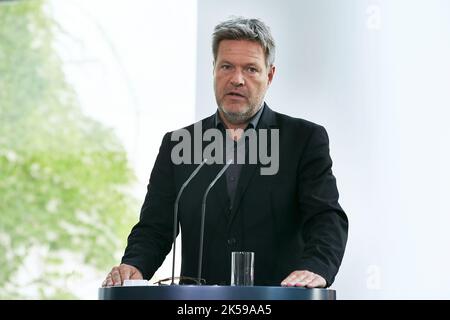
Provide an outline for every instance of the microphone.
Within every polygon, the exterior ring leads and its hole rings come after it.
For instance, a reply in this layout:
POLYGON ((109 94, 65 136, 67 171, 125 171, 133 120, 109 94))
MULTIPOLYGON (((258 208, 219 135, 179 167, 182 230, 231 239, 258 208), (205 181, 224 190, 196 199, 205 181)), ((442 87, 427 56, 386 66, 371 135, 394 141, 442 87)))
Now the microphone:
POLYGON ((198 270, 198 274, 197 279, 199 284, 201 284, 202 262, 203 254, 203 250, 204 226, 205 218, 206 204, 206 200, 209 192, 214 185, 217 181, 223 174, 233 161, 233 159, 229 159, 226 164, 220 171, 215 178, 209 185, 204 194, 202 203, 201 222, 200 244, 199 253, 198 270))
POLYGON ((171 285, 174 285, 175 264, 176 242, 177 233, 178 219, 178 213, 179 201, 182 194, 185 188, 196 175, 200 170, 203 165, 207 162, 207 159, 204 159, 202 163, 199 165, 197 167, 191 174, 188 179, 184 182, 179 191, 176 198, 174 206, 174 217, 173 238, 173 255, 172 272, 171 285))

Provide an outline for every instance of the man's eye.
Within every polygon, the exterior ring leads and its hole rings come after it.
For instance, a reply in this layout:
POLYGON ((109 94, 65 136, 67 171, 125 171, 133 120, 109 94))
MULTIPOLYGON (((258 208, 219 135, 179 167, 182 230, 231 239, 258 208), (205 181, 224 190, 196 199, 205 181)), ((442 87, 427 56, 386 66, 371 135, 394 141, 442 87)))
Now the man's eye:
POLYGON ((253 67, 249 67, 247 70, 251 73, 256 73, 258 70, 257 69, 253 67))
POLYGON ((227 70, 231 69, 231 66, 229 65, 223 65, 222 64, 221 69, 226 70, 227 70))

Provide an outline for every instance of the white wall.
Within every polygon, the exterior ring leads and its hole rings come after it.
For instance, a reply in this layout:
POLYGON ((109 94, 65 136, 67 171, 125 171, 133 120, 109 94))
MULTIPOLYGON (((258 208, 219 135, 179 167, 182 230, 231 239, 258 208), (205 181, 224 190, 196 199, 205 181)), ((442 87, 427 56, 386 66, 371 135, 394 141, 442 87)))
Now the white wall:
POLYGON ((212 114, 216 108, 212 84, 212 58, 210 46, 211 34, 215 25, 232 15, 259 17, 270 26, 277 43, 276 71, 275 78, 266 100, 274 110, 307 119, 323 125, 327 128, 331 142, 331 154, 341 196, 340 201, 349 216, 350 229, 347 249, 341 269, 333 286, 341 299, 449 299, 450 291, 446 285, 450 283, 450 257, 448 253, 450 216, 446 205, 449 191, 450 174, 447 166, 450 160, 448 119, 450 115, 450 4, 444 0, 401 1, 383 0, 342 0, 338 1, 316 0, 286 0, 277 2, 265 0, 235 1, 214 1, 198 0, 197 101, 196 119, 212 114))

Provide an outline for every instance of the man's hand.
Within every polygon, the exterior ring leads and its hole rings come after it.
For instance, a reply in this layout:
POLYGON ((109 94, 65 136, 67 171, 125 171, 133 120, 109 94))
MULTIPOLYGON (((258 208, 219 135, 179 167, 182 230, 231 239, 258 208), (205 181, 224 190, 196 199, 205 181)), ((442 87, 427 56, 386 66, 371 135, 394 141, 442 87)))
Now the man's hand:
POLYGON ((321 276, 312 272, 305 270, 297 270, 293 272, 281 282, 281 286, 298 286, 312 288, 324 288, 326 285, 326 280, 321 276))
POLYGON ((121 264, 121 265, 113 267, 111 271, 103 282, 101 287, 121 286, 124 280, 142 280, 143 278, 142 273, 138 269, 133 266, 125 264, 121 264))

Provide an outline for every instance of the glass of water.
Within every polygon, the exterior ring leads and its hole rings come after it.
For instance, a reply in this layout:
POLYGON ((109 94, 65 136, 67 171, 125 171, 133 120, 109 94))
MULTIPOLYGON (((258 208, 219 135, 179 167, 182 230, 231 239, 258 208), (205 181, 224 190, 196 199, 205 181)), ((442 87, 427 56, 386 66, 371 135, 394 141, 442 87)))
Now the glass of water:
POLYGON ((241 252, 232 252, 231 263, 231 286, 253 286, 254 282, 254 252, 245 252, 239 251, 241 252))

